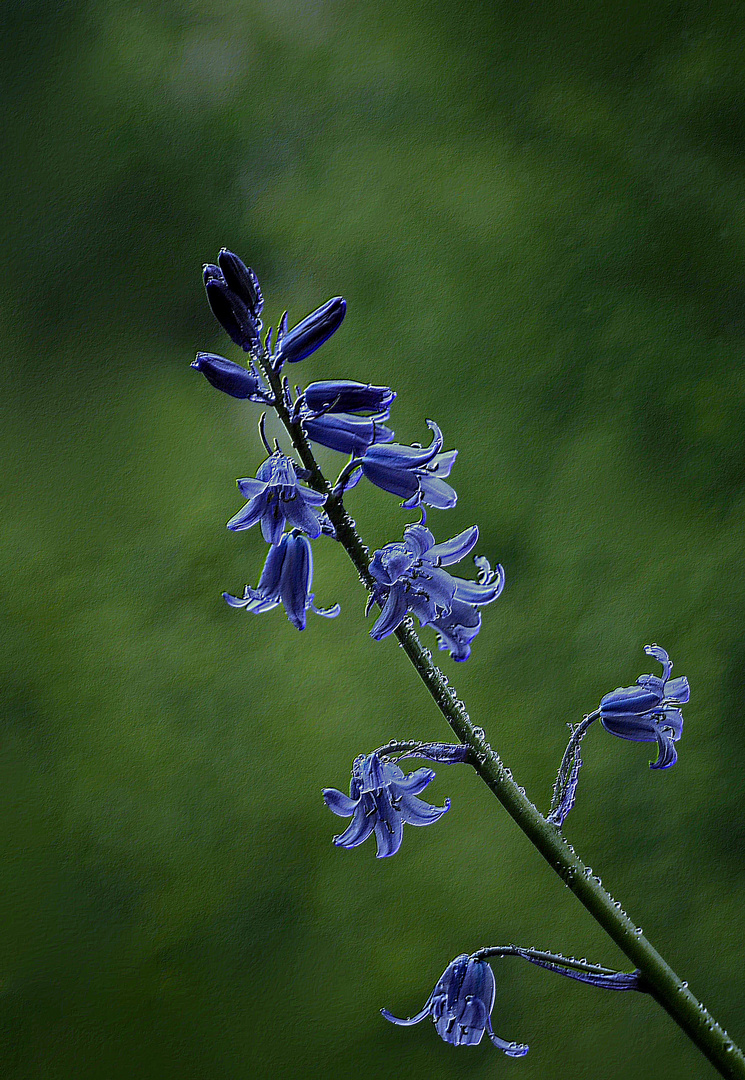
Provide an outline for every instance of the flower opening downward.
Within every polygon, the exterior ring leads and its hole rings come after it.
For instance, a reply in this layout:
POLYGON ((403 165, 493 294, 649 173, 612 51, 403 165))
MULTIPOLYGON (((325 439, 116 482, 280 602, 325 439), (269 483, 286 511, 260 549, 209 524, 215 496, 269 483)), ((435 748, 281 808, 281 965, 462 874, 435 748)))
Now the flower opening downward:
POLYGON ((354 761, 349 797, 336 789, 324 789, 323 796, 327 805, 337 816, 353 818, 345 833, 334 838, 334 845, 351 849, 363 843, 374 831, 377 843, 377 858, 393 856, 399 849, 402 841, 404 823, 420 826, 433 824, 451 807, 448 799, 442 807, 433 806, 416 797, 435 777, 434 771, 426 767, 420 768, 407 775, 394 763, 374 753, 360 756, 354 761))
POLYGON ((633 687, 620 687, 602 698, 599 711, 602 725, 609 732, 621 738, 639 742, 658 742, 658 758, 649 766, 654 769, 667 769, 677 762, 677 753, 674 745, 682 736, 683 718, 680 706, 689 701, 690 688, 686 677, 670 678, 672 664, 666 651, 656 644, 645 646, 645 652, 659 661, 663 667, 663 676, 641 675, 633 687))
POLYGON ((336 617, 341 612, 338 603, 328 610, 315 607, 314 594, 309 591, 312 585, 313 567, 310 541, 294 529, 291 533, 284 534, 278 544, 271 546, 257 588, 253 589, 247 585, 241 598, 223 592, 223 597, 230 606, 259 614, 273 609, 282 603, 289 619, 298 630, 304 630, 306 626, 306 612, 309 608, 319 615, 330 618, 336 617))
POLYGON ((491 1017, 495 996, 495 980, 490 965, 484 960, 463 953, 448 965, 422 1010, 411 1018, 403 1019, 395 1017, 386 1009, 381 1010, 382 1015, 392 1023, 401 1026, 411 1026, 431 1015, 440 1038, 455 1046, 480 1044, 485 1029, 492 1043, 509 1057, 522 1057, 530 1050, 527 1045, 503 1040, 493 1032, 491 1017))

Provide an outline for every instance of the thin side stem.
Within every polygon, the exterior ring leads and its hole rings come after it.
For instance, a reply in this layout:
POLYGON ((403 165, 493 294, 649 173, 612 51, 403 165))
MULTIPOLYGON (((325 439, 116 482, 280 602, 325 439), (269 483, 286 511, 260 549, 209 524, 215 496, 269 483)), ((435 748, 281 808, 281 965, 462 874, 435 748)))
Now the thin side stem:
MULTIPOLYGON (((395 636, 448 724, 460 741, 470 747, 473 767, 495 796, 556 873, 642 974, 650 992, 721 1075, 732 1080, 745 1080, 745 1056, 644 935, 579 858, 557 828, 541 815, 486 740, 483 730, 474 726, 462 702, 419 641, 412 620, 407 617, 395 631, 395 636)), ((369 552, 359 536, 339 494, 335 494, 319 468, 299 421, 293 419, 285 402, 279 375, 272 369, 263 351, 257 358, 276 398, 275 409, 308 473, 309 486, 327 495, 325 509, 336 530, 336 536, 352 561, 364 586, 373 594, 376 585, 369 571, 369 552)))

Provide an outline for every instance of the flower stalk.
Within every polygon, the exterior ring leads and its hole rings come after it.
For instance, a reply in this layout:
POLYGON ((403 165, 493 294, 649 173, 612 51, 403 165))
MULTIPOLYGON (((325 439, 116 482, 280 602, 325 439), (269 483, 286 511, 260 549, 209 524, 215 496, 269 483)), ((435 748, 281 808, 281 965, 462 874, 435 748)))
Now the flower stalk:
MULTIPOLYGON (((722 1076, 734 1080, 745 1080, 745 1055, 690 990, 577 855, 555 826, 538 811, 488 742, 483 731, 472 723, 465 707, 421 643, 408 616, 392 631, 425 687, 459 741, 470 748, 470 763, 518 826, 580 902, 642 974, 647 989, 722 1076)), ((335 529, 337 539, 344 548, 371 596, 375 594, 376 582, 369 570, 370 556, 344 506, 341 491, 332 488, 318 466, 299 419, 292 418, 281 376, 272 368, 270 358, 263 349, 257 349, 255 357, 275 398, 274 408, 308 474, 306 484, 327 496, 324 508, 335 529)))

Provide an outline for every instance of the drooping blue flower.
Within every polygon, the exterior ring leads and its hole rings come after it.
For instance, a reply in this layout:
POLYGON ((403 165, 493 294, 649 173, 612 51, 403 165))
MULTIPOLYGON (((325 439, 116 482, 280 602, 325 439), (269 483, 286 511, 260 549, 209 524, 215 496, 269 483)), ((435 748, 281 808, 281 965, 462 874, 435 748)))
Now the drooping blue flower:
POLYGON ((441 453, 444 440, 439 427, 434 421, 426 420, 433 433, 433 439, 430 447, 424 448, 393 443, 387 445, 374 443, 357 463, 366 478, 380 488, 404 499, 402 505, 406 508, 414 508, 422 503, 440 509, 452 508, 457 502, 457 494, 444 478, 449 476, 457 455, 457 450, 441 453))
POLYGON ((307 437, 314 442, 345 454, 362 455, 373 443, 390 442, 394 437, 394 432, 382 423, 388 416, 387 411, 370 417, 344 413, 327 413, 319 415, 308 415, 301 411, 301 420, 307 437))
MULTIPOLYGON (((239 292, 232 288, 226 278, 221 265, 206 264, 203 269, 203 278, 209 304, 214 315, 234 342, 247 352, 255 353, 260 347, 261 322, 258 316, 263 301, 259 293, 260 302, 258 306, 254 301, 254 292, 240 279, 240 275, 232 264, 229 275, 234 285, 239 286, 239 292)), ((223 249, 218 257, 226 267, 228 263, 224 257, 226 253, 223 249)), ((241 263, 247 274, 253 273, 241 263)), ((240 262, 235 255, 231 258, 240 262)))
POLYGON ((321 525, 318 509, 325 501, 326 496, 310 489, 299 483, 294 461, 279 451, 275 451, 259 468, 256 478, 244 478, 237 481, 240 491, 249 501, 226 525, 233 531, 247 530, 260 520, 264 539, 269 543, 275 545, 280 543, 286 522, 296 529, 300 529, 314 539, 321 535, 321 525))
POLYGON ((397 395, 389 387, 380 387, 348 380, 328 380, 310 383, 301 396, 311 412, 372 413, 388 412, 397 395))
POLYGON ((304 630, 306 626, 306 612, 309 607, 317 614, 330 618, 336 617, 340 610, 338 603, 329 609, 318 609, 314 603, 314 595, 310 591, 312 585, 313 567, 311 547, 306 537, 294 530, 282 536, 278 544, 271 546, 257 587, 253 589, 246 585, 242 599, 223 592, 223 597, 230 606, 259 614, 273 609, 282 603, 289 619, 298 630, 304 630))
POLYGON ((690 691, 687 677, 670 678, 672 664, 666 651, 655 644, 645 646, 645 652, 659 661, 663 667, 663 676, 640 675, 635 686, 618 688, 602 698, 599 711, 602 725, 608 731, 621 738, 639 742, 658 742, 658 759, 649 766, 654 769, 667 769, 677 762, 677 753, 674 745, 682 736, 683 718, 680 706, 689 701, 690 691))
POLYGON ((216 354, 200 352, 190 366, 203 374, 212 386, 231 396, 240 399, 248 399, 257 403, 268 404, 272 401, 271 395, 266 389, 257 373, 216 354))
POLYGON ((349 797, 336 789, 324 789, 323 796, 327 805, 337 816, 353 818, 345 833, 334 838, 335 845, 351 849, 364 842, 374 831, 377 843, 377 858, 393 856, 400 849, 404 823, 422 826, 434 823, 450 808, 450 801, 446 800, 444 807, 435 807, 416 797, 435 777, 434 771, 427 768, 420 768, 407 775, 393 762, 380 757, 376 751, 371 754, 359 756, 354 762, 349 797))
POLYGON ((504 586, 504 570, 499 564, 493 571, 485 559, 478 557, 479 577, 476 582, 455 577, 442 568, 459 561, 472 550, 478 539, 478 528, 474 526, 445 542, 436 545, 432 533, 423 525, 416 524, 405 527, 403 542, 392 543, 375 552, 370 565, 370 572, 380 586, 376 598, 382 605, 382 611, 370 633, 375 640, 381 640, 393 632, 409 611, 415 615, 422 626, 432 625, 440 637, 441 647, 450 649, 454 659, 465 660, 470 654, 470 644, 480 628, 480 620, 476 607, 492 602, 499 596, 504 586))
POLYGON ((279 368, 284 362, 297 363, 313 353, 333 335, 342 323, 346 312, 346 301, 340 296, 331 299, 281 336, 278 341, 275 357, 275 367, 279 368))
POLYGON ((529 1050, 528 1045, 502 1040, 493 1032, 491 1017, 495 995, 495 981, 491 966, 484 960, 463 953, 448 965, 422 1010, 413 1017, 406 1019, 397 1018, 386 1009, 381 1010, 382 1016, 398 1026, 411 1026, 431 1015, 440 1038, 455 1046, 480 1044, 485 1029, 492 1043, 509 1057, 523 1057, 529 1050))

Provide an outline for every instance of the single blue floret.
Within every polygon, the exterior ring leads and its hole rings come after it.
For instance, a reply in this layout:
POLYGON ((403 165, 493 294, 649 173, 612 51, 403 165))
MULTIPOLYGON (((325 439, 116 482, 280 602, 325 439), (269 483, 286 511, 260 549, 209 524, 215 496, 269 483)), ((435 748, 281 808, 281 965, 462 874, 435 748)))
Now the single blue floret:
POLYGON ((394 431, 383 424, 388 417, 388 411, 369 417, 346 413, 334 413, 329 411, 320 415, 310 414, 305 410, 301 410, 300 415, 305 433, 311 441, 345 454, 362 455, 373 444, 390 442, 394 437, 394 431))
POLYGON ((390 406, 397 395, 389 388, 343 380, 311 383, 299 396, 295 406, 297 416, 302 422, 305 433, 310 440, 337 451, 359 458, 374 443, 390 443, 394 437, 394 431, 384 425, 390 414, 390 406))
POLYGON ((377 858, 393 856, 400 849, 404 822, 421 827, 434 823, 450 808, 450 801, 446 800, 444 807, 435 807, 416 797, 435 777, 434 771, 427 768, 420 768, 407 775, 394 763, 386 760, 376 752, 358 757, 354 762, 349 797, 336 789, 324 789, 323 796, 327 805, 337 816, 353 818, 345 833, 334 838, 335 845, 351 849, 363 843, 374 830, 377 843, 377 858))
POLYGON ((286 522, 315 539, 321 535, 321 525, 318 508, 325 502, 326 496, 310 489, 299 483, 294 461, 279 451, 275 451, 259 468, 256 478, 244 478, 237 481, 240 491, 249 501, 226 525, 232 531, 247 530, 260 520, 264 540, 273 545, 280 543, 286 522))
POLYGON ((369 570, 380 586, 375 597, 382 604, 382 611, 370 633, 375 640, 381 640, 393 632, 409 612, 415 614, 422 626, 431 625, 439 635, 441 648, 450 650, 454 660, 466 660, 470 654, 470 645, 480 628, 480 617, 475 607, 492 602, 500 595, 505 581, 503 569, 499 564, 493 571, 485 559, 476 558, 480 578, 475 582, 453 576, 442 568, 459 561, 472 550, 478 539, 478 528, 474 526, 446 542, 436 544, 433 535, 425 526, 416 524, 405 528, 403 541, 389 544, 374 553, 369 570))
POLYGON ((388 412, 396 397, 396 393, 388 387, 380 387, 348 380, 327 380, 310 383, 302 394, 303 401, 311 412, 374 413, 388 412))
POLYGON ((233 397, 269 405, 273 399, 271 394, 263 384, 255 370, 247 369, 217 354, 200 352, 190 366, 201 372, 212 386, 233 397))
POLYGON ((687 677, 670 679, 672 664, 666 651, 657 645, 645 645, 645 652, 660 661, 663 667, 663 676, 641 675, 633 687, 620 687, 602 698, 600 706, 600 719, 604 728, 618 737, 639 742, 658 742, 658 758, 650 767, 654 769, 667 769, 677 762, 677 753, 674 745, 682 736, 683 718, 680 706, 689 701, 690 691, 687 677))
POLYGON ((442 453, 443 439, 442 432, 434 421, 428 420, 427 424, 433 432, 433 440, 428 448, 391 443, 372 444, 362 457, 349 463, 344 472, 352 479, 345 486, 353 486, 363 474, 371 483, 405 500, 402 504, 405 508, 413 508, 424 504, 440 509, 452 508, 457 502, 457 492, 443 479, 449 476, 457 455, 457 449, 442 453))
POLYGON ((431 1015, 440 1038, 455 1046, 480 1044, 485 1029, 492 1043, 509 1057, 523 1057, 530 1048, 524 1044, 502 1040, 492 1030, 491 1015, 495 997, 495 980, 490 965, 484 960, 463 954, 454 959, 447 967, 422 1010, 410 1019, 399 1019, 385 1009, 380 1010, 386 1019, 399 1026, 411 1026, 431 1015))
POLYGON ((284 535, 276 546, 271 546, 256 590, 246 585, 242 599, 223 592, 223 597, 230 606, 259 614, 273 609, 282 603, 289 619, 298 630, 304 630, 306 626, 306 612, 308 608, 325 617, 333 618, 339 614, 340 609, 338 604, 328 609, 318 609, 314 603, 314 596, 310 591, 312 583, 313 567, 311 547, 307 538, 296 531, 284 535))
POLYGON ((346 311, 346 301, 339 296, 331 299, 292 328, 281 333, 278 337, 275 359, 275 368, 279 369, 284 362, 296 363, 304 359, 315 351, 336 332, 344 319, 346 311))

